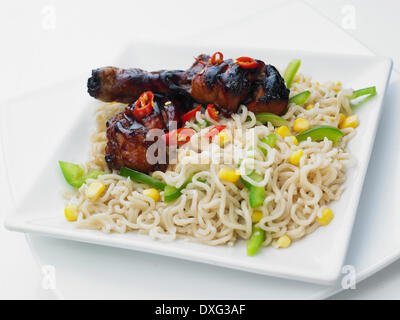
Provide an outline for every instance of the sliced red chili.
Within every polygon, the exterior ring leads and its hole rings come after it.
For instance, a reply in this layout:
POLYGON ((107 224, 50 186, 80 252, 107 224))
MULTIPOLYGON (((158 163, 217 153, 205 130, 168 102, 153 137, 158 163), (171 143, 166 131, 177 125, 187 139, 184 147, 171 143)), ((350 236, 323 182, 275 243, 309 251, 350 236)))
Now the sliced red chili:
POLYGON ((210 60, 211 64, 219 64, 223 62, 223 54, 220 52, 215 52, 212 56, 210 60), (217 57, 218 55, 218 59, 217 57))
POLYGON ((240 57, 236 59, 235 58, 234 63, 235 63, 239 65, 241 67, 245 69, 249 69, 256 68, 258 65, 258 63, 253 59, 249 57, 240 57))
POLYGON ((205 62, 198 59, 199 58, 194 57, 195 60, 199 63, 203 65, 207 65, 206 64, 205 62))
POLYGON ((218 122, 218 115, 219 113, 217 109, 216 109, 214 104, 208 104, 207 108, 207 112, 212 119, 217 122, 218 122))
POLYGON ((196 131, 190 128, 179 128, 181 129, 174 130, 167 133, 162 136, 162 138, 166 144, 167 145, 181 145, 187 143, 190 139, 196 132, 196 131))
POLYGON ((184 124, 188 121, 189 121, 194 118, 197 112, 201 110, 201 105, 199 105, 199 106, 183 115, 182 118, 182 123, 184 124))
POLYGON ((223 130, 227 128, 226 127, 225 125, 219 125, 217 126, 216 126, 210 129, 205 135, 206 138, 211 138, 213 137, 223 130))
POLYGON ((151 91, 147 91, 143 93, 142 94, 137 101, 136 104, 135 108, 133 112, 135 117, 139 120, 143 118, 151 113, 154 107, 154 95, 151 91))

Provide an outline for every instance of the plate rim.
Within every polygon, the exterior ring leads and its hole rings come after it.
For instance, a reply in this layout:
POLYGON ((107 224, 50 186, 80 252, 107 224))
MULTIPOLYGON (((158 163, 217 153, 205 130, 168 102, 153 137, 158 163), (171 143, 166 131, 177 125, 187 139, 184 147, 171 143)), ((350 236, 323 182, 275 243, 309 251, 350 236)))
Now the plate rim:
MULTIPOLYGON (((341 256, 341 259, 335 259, 339 264, 329 273, 320 278, 315 276, 311 278, 297 275, 278 274, 280 272, 274 272, 257 269, 253 271, 249 266, 233 265, 229 262, 215 261, 211 261, 205 257, 196 257, 192 255, 182 255, 178 253, 173 253, 178 250, 174 247, 171 250, 148 248, 148 246, 130 240, 128 245, 119 244, 109 238, 107 240, 98 238, 94 235, 89 237, 72 234, 70 237, 66 229, 62 234, 58 231, 42 230, 50 227, 36 227, 19 220, 20 216, 16 207, 7 217, 4 222, 5 227, 9 230, 24 232, 30 232, 63 239, 92 243, 114 247, 117 247, 175 257, 182 259, 205 263, 261 274, 288 279, 292 279, 326 285, 330 285, 336 282, 348 250, 358 206, 368 167, 374 142, 376 138, 377 129, 382 112, 384 100, 389 82, 393 64, 392 58, 378 56, 346 54, 327 54, 319 52, 305 51, 298 50, 298 51, 284 49, 252 48, 250 49, 266 52, 281 52, 290 53, 295 52, 300 55, 332 56, 345 58, 346 57, 358 57, 371 60, 386 62, 385 69, 385 76, 384 91, 379 106, 378 118, 373 122, 373 135, 366 154, 368 158, 363 169, 360 173, 362 177, 355 194, 357 198, 356 204, 352 215, 350 232, 346 233, 344 252, 341 256)), ((171 45, 171 47, 179 47, 196 48, 195 46, 175 45, 171 45)), ((163 46, 163 44, 143 44, 149 46, 163 46)), ((234 46, 224 46, 225 48, 234 49, 238 49, 234 46)), ((130 44, 125 48, 126 52, 134 44, 130 44)), ((34 93, 44 91, 44 89, 39 89, 34 93)), ((22 197, 19 201, 23 202, 26 198, 22 197)), ((5 160, 5 166, 7 170, 7 163, 5 160)), ((37 181, 35 176, 33 180, 37 181)), ((19 100, 14 98, 13 100, 19 100)))

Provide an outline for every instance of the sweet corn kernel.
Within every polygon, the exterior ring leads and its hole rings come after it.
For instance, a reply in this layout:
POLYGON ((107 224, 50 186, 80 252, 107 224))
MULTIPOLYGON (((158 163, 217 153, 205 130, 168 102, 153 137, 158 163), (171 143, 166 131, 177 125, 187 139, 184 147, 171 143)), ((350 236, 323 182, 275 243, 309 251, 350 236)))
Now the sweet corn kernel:
POLYGON ((289 162, 294 165, 298 165, 300 161, 300 159, 303 155, 303 150, 301 149, 296 151, 295 151, 291 154, 289 158, 289 162))
POLYGON ((71 221, 76 221, 78 216, 78 210, 76 206, 74 205, 70 205, 66 207, 65 208, 64 213, 67 220, 73 222, 71 221))
POLYGON ((291 244, 291 240, 289 236, 285 235, 281 236, 277 241, 277 242, 280 248, 288 248, 291 244))
POLYGON ((88 187, 86 194, 88 200, 93 201, 97 200, 103 192, 105 189, 105 185, 99 182, 92 182, 88 187))
POLYGON ((292 140, 293 144, 297 146, 298 145, 298 141, 296 137, 294 136, 290 136, 291 140, 292 140))
POLYGON ((147 196, 151 198, 156 202, 160 200, 160 194, 158 190, 154 188, 150 188, 148 189, 144 189, 142 193, 147 196))
POLYGON ((286 126, 281 126, 276 129, 276 133, 280 135, 282 138, 286 138, 285 137, 290 135, 291 134, 290 129, 286 126))
POLYGON ((219 143, 221 147, 222 147, 230 141, 230 137, 228 133, 225 130, 221 131, 218 135, 219 143))
POLYGON ((325 226, 329 224, 334 217, 332 210, 328 208, 325 208, 322 212, 320 217, 317 218, 319 222, 322 226, 325 226))
POLYGON ((340 127, 345 119, 345 115, 342 113, 340 113, 339 116, 339 120, 338 127, 340 127))
POLYGON ((252 221, 253 223, 257 223, 261 220, 263 216, 263 212, 260 210, 254 210, 252 214, 252 221))
POLYGON ((340 129, 347 128, 356 128, 359 124, 359 120, 357 115, 351 115, 347 117, 346 117, 343 121, 339 127, 340 129))
POLYGON ((310 123, 307 119, 303 118, 297 118, 294 122, 293 127, 294 131, 299 132, 303 132, 309 129, 310 127, 310 123))
POLYGON ((240 173, 239 170, 232 169, 228 168, 221 168, 218 174, 218 177, 222 180, 223 180, 234 183, 238 181, 240 177, 240 173))
POLYGON ((308 110, 310 110, 314 108, 316 106, 313 104, 308 104, 305 109, 308 110))

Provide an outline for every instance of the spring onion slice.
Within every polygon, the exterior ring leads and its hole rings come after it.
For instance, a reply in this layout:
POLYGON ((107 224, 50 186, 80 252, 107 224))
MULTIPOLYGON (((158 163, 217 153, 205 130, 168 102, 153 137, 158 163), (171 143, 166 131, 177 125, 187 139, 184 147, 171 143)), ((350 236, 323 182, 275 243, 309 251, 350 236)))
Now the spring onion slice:
POLYGON ((308 136, 309 138, 310 136, 312 141, 320 141, 324 139, 325 137, 330 140, 334 142, 336 142, 340 141, 343 136, 344 135, 342 131, 335 127, 329 126, 316 126, 296 136, 296 137, 299 142, 307 140, 308 136))
POLYGON ((148 175, 135 170, 124 167, 123 166, 120 170, 120 175, 124 177, 129 177, 134 181, 148 185, 160 190, 164 190, 166 186, 166 184, 159 180, 152 177, 148 175))
POLYGON ((179 198, 182 194, 182 192, 181 192, 188 184, 192 182, 192 179, 194 174, 192 174, 179 189, 173 186, 167 185, 164 190, 164 202, 168 203, 173 201, 179 198))
POLYGON ((375 95, 376 93, 376 87, 374 86, 371 87, 363 88, 362 89, 354 90, 352 94, 349 98, 349 100, 352 100, 362 96, 369 95, 375 95))
POLYGON ((259 113, 255 115, 257 121, 258 121, 264 124, 268 122, 270 122, 273 126, 277 126, 288 125, 289 123, 287 120, 277 115, 270 113, 259 113))
POLYGON ((307 100, 311 94, 312 93, 308 90, 306 90, 294 96, 289 99, 289 103, 294 103, 299 106, 304 104, 307 100))
POLYGON ((290 87, 297 72, 301 64, 301 61, 298 59, 293 59, 288 65, 284 73, 284 79, 286 83, 287 88, 291 88, 290 87))
MULTIPOLYGON (((274 148, 276 144, 277 137, 276 134, 272 133, 268 135, 267 136, 260 139, 260 142, 264 143, 268 145, 272 148, 274 148)), ((266 149, 259 145, 258 148, 262 151, 264 155, 267 155, 267 149, 266 149)))
POLYGON ((59 161, 59 164, 63 175, 68 184, 69 184, 73 187, 78 188, 82 186, 86 181, 88 179, 97 179, 99 175, 107 174, 104 172, 99 170, 95 170, 89 171, 85 176, 83 168, 76 164, 63 161, 59 161))
POLYGON ((98 177, 98 176, 106 174, 105 172, 98 170, 93 170, 89 172, 84 176, 85 182, 88 179, 97 179, 98 177))
MULTIPOLYGON (((249 201, 251 208, 256 208, 262 206, 263 203, 265 198, 265 187, 263 187, 255 186, 250 183, 241 177, 242 178, 240 178, 242 182, 249 190, 249 201)), ((263 181, 263 177, 259 174, 253 171, 252 173, 248 175, 251 179, 257 182, 263 181)))
POLYGON ((167 185, 164 190, 164 202, 168 203, 173 201, 178 198, 182 195, 181 190, 173 186, 167 185))
POLYGON ((84 183, 83 174, 84 176, 84 171, 79 165, 72 163, 62 161, 58 161, 63 175, 68 184, 76 188, 78 188, 84 183))
POLYGON ((247 244, 247 255, 250 256, 254 256, 259 250, 260 249, 265 238, 265 231, 262 229, 258 227, 254 226, 253 229, 251 237, 248 241, 247 244))

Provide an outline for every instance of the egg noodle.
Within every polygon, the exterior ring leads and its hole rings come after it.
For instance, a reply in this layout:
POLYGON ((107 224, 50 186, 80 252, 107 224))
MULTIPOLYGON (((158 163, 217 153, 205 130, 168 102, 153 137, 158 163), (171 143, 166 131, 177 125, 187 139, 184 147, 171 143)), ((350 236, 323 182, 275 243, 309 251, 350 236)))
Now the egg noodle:
MULTIPOLYGON (((228 118, 221 118, 218 123, 226 126, 226 132, 229 138, 223 146, 217 136, 204 142, 203 136, 211 128, 204 126, 206 120, 213 125, 217 123, 206 114, 198 112, 195 118, 184 125, 196 131, 189 142, 177 149, 177 163, 170 165, 166 172, 155 171, 152 176, 172 186, 181 187, 192 173, 192 181, 182 191, 182 196, 173 202, 166 203, 161 200, 156 202, 141 192, 150 186, 135 182, 109 170, 104 158, 104 151, 106 143, 106 121, 124 109, 126 105, 115 103, 102 104, 96 108, 96 130, 91 138, 90 160, 83 166, 86 172, 96 169, 108 172, 95 179, 106 186, 104 193, 95 201, 87 200, 86 192, 89 184, 96 180, 89 180, 75 192, 67 195, 68 204, 77 206, 79 214, 76 224, 79 228, 97 229, 102 231, 124 233, 135 229, 156 239, 169 240, 184 238, 210 245, 233 244, 239 239, 249 239, 252 233, 252 209, 249 203, 249 190, 239 181, 234 183, 221 180, 217 175, 222 167, 240 170, 241 176, 253 185, 264 186, 266 190, 263 206, 256 209, 262 211, 262 219, 256 224, 267 232, 263 245, 277 247, 277 238, 286 234, 293 242, 318 229, 319 223, 317 217, 331 202, 339 200, 344 188, 343 184, 346 178, 346 168, 351 156, 346 150, 346 144, 355 134, 355 128, 345 128, 342 140, 336 144, 326 138, 319 142, 313 142, 309 139, 296 144, 290 136, 283 138, 278 134, 274 149, 259 140, 277 130, 270 124, 264 125, 256 121, 255 115, 242 105, 237 113, 228 118), (292 153, 300 149, 304 151, 298 165, 291 164, 288 159, 292 153), (247 174, 251 169, 264 176, 262 181, 253 181, 247 174), (264 153, 258 146, 268 151, 264 153)), ((312 127, 318 125, 338 126, 341 110, 351 115, 348 97, 353 93, 351 89, 342 89, 340 83, 331 81, 320 84, 298 73, 291 87, 290 97, 308 89, 312 93, 303 107, 290 102, 287 113, 282 117, 289 121, 288 127, 292 129, 295 119, 300 117, 308 120, 312 127)))

